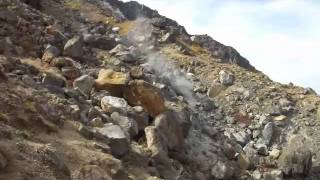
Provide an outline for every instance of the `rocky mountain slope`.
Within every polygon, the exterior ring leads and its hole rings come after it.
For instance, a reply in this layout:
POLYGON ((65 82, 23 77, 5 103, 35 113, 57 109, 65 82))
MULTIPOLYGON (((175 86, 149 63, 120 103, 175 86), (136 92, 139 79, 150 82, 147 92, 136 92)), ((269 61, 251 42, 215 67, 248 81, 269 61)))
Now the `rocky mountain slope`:
POLYGON ((126 3, 116 0, 0 0, 0 180, 199 180, 232 179, 255 180, 300 180, 304 179, 315 180, 320 179, 320 97, 311 89, 276 83, 257 70, 233 48, 224 45, 205 35, 189 35, 185 29, 174 21, 160 15, 154 10, 135 2, 126 3))

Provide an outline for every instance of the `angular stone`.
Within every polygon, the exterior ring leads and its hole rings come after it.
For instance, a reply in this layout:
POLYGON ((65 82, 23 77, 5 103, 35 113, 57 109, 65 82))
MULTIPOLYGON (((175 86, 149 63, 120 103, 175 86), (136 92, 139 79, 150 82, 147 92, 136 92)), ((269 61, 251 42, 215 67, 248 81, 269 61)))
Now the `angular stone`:
POLYGON ((221 84, 225 85, 229 86, 227 85, 232 85, 234 83, 235 79, 234 75, 223 70, 219 72, 219 80, 221 84))
POLYGON ((134 107, 133 110, 129 111, 128 113, 128 117, 130 117, 135 120, 136 124, 137 122, 138 130, 140 131, 145 129, 145 127, 147 127, 149 123, 149 117, 147 113, 145 112, 144 112, 142 107, 136 106, 138 107, 134 107), (142 110, 140 111, 141 110, 137 110, 137 108, 141 108, 142 110))
POLYGON ((87 75, 84 75, 74 80, 73 85, 74 88, 78 88, 81 92, 87 95, 89 95, 95 83, 95 79, 91 76, 87 75))
POLYGON ((111 114, 111 118, 113 119, 114 123, 118 124, 121 128, 129 134, 131 139, 138 135, 138 126, 136 122, 132 119, 128 117, 121 115, 117 112, 115 112, 111 114))
POLYGON ((163 142, 162 135, 159 129, 158 129, 154 126, 149 126, 145 128, 145 132, 147 143, 147 147, 151 150, 152 154, 152 156, 157 157, 167 156, 167 149, 163 142))
POLYGON ((264 143, 268 146, 269 146, 272 140, 274 132, 274 123, 270 122, 266 124, 262 132, 262 137, 263 143, 264 143))
POLYGON ((112 113, 116 111, 117 112, 126 112, 128 105, 125 99, 121 98, 119 98, 111 96, 106 96, 102 98, 101 103, 101 107, 103 111, 108 113, 112 113))
POLYGON ((126 51, 129 49, 125 46, 121 44, 118 44, 116 47, 109 51, 110 54, 115 55, 121 52, 126 51))
POLYGON ((155 117, 155 126, 163 135, 163 140, 168 149, 173 150, 182 150, 179 148, 182 148, 184 144, 184 135, 183 128, 180 122, 179 118, 176 113, 171 111, 167 111, 155 117))
POLYGON ((245 146, 250 140, 250 135, 243 131, 241 131, 237 133, 233 133, 233 135, 236 141, 243 146, 245 146))
POLYGON ((144 81, 140 80, 134 80, 129 83, 128 87, 124 90, 124 95, 130 105, 135 106, 141 106, 153 117, 155 117, 165 111, 164 99, 159 89, 144 81))
POLYGON ((119 125, 107 124, 102 128, 98 128, 98 131, 99 133, 110 141, 108 145, 111 147, 111 151, 114 156, 119 157, 120 157, 126 154, 129 150, 129 143, 126 136, 124 132, 119 125))
POLYGON ((69 40, 68 40, 64 47, 64 55, 71 57, 78 58, 82 57, 83 53, 83 38, 80 36, 78 36, 73 38, 69 40))
POLYGON ((115 40, 106 36, 98 35, 97 35, 88 34, 84 35, 84 42, 90 46, 96 48, 106 50, 110 50, 114 48, 117 44, 115 40))
POLYGON ((129 75, 124 73, 118 72, 116 72, 110 69, 101 69, 98 76, 98 80, 97 78, 95 82, 95 87, 99 90, 107 90, 111 95, 121 97, 123 93, 123 90, 126 84, 128 83, 129 79, 129 75))

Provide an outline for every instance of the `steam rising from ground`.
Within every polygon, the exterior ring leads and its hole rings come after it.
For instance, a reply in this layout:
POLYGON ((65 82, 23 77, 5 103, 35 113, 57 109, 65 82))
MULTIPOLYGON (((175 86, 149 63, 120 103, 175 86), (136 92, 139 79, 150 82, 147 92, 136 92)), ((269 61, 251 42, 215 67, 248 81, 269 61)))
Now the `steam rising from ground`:
POLYGON ((187 100, 190 105, 194 105, 196 104, 196 100, 194 96, 193 89, 193 83, 185 77, 187 75, 178 69, 171 63, 168 60, 165 56, 158 53, 149 53, 147 57, 148 63, 147 61, 148 64, 157 75, 161 78, 168 80, 170 84, 175 91, 176 93, 180 94, 187 100))
POLYGON ((130 41, 138 45, 141 52, 145 54, 147 59, 147 66, 153 70, 157 76, 168 81, 170 86, 174 89, 176 93, 182 95, 187 101, 191 105, 196 105, 196 100, 195 96, 193 92, 193 83, 189 80, 187 78, 186 74, 181 71, 163 55, 159 53, 153 50, 154 45, 155 47, 156 39, 153 34, 153 27, 150 20, 144 18, 140 18, 136 20, 136 25, 133 29, 129 34, 128 37, 130 41))

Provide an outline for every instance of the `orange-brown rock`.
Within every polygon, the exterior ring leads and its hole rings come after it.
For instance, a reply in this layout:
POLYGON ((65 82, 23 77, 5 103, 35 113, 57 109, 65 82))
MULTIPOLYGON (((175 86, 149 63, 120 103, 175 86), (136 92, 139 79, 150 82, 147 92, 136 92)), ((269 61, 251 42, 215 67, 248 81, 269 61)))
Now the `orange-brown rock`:
POLYGON ((127 87, 124 92, 124 96, 127 100, 130 105, 135 106, 141 106, 153 117, 155 117, 165 111, 166 107, 165 109, 164 99, 159 89, 146 82, 142 80, 132 80, 127 87))
POLYGON ((126 84, 128 83, 129 79, 129 75, 125 73, 120 72, 116 72, 110 69, 101 69, 98 76, 98 80, 97 78, 95 82, 95 87, 99 90, 107 90, 112 96, 116 96, 121 97, 123 93, 123 90, 126 84))

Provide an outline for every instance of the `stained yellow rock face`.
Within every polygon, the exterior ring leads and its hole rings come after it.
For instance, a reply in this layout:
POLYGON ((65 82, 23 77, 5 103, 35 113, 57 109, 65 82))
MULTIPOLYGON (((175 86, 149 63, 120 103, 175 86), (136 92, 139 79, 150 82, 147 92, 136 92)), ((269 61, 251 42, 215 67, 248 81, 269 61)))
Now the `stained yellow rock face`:
POLYGON ((98 77, 95 82, 95 87, 99 90, 105 90, 109 91, 112 96, 116 96, 121 97, 123 93, 123 89, 126 84, 128 83, 129 79, 129 75, 125 73, 113 71, 112 69, 104 69, 100 70, 98 77))

